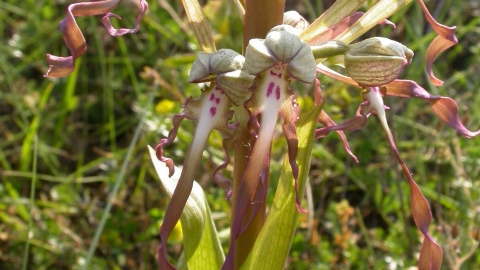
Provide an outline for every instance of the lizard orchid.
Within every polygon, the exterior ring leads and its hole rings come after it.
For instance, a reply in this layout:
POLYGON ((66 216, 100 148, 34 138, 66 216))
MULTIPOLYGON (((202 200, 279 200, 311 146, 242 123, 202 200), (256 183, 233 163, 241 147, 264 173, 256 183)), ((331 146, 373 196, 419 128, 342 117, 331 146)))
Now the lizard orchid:
POLYGON ((247 89, 254 77, 243 72, 244 57, 232 50, 222 49, 215 53, 199 53, 193 65, 189 78, 189 82, 206 82, 211 81, 209 86, 203 91, 198 99, 189 98, 184 106, 184 112, 173 117, 173 128, 169 133, 168 138, 161 140, 156 149, 158 159, 166 163, 172 177, 174 170, 173 160, 163 157, 163 146, 172 143, 176 136, 180 123, 184 118, 194 121, 197 128, 191 144, 187 151, 182 172, 178 181, 177 187, 174 191, 165 213, 164 221, 160 229, 161 244, 158 256, 160 269, 175 269, 167 260, 166 246, 168 237, 178 221, 192 190, 195 174, 200 163, 207 140, 211 132, 216 129, 226 135, 224 142, 226 161, 215 170, 212 177, 219 186, 227 189, 227 198, 230 198, 230 181, 217 172, 229 164, 229 158, 228 151, 231 146, 228 142, 232 137, 238 124, 229 124, 228 121, 233 117, 233 113, 230 109, 232 103, 242 104, 250 95, 247 89))
MULTIPOLYGON (((166 138, 160 140, 154 152, 157 159, 166 165, 169 177, 174 174, 175 167, 172 159, 165 156, 163 147, 173 143, 183 119, 193 120, 197 129, 185 156, 183 169, 166 210, 159 234, 161 243, 158 252, 159 269, 175 269, 167 258, 167 239, 180 218, 194 185, 194 179, 210 134, 215 128, 225 136, 223 142, 225 161, 212 172, 211 177, 232 199, 233 210, 231 224, 230 247, 222 269, 282 269, 293 239, 298 213, 304 212, 301 201, 310 165, 310 158, 314 139, 323 138, 333 131, 339 135, 348 154, 358 162, 350 148, 344 131, 352 132, 363 128, 371 115, 376 115, 386 136, 387 142, 406 177, 410 188, 410 203, 413 219, 424 237, 418 264, 421 270, 440 269, 442 262, 442 250, 428 231, 432 216, 429 205, 400 155, 387 122, 383 96, 424 99, 441 120, 467 138, 477 136, 480 131, 470 131, 460 121, 457 104, 451 98, 431 95, 416 82, 399 79, 404 67, 410 63, 414 52, 399 42, 377 36, 351 44, 369 30, 379 24, 395 26, 388 18, 411 3, 416 2, 437 35, 426 51, 426 68, 433 85, 441 86, 443 82, 434 75, 432 69, 433 63, 438 54, 456 44, 455 28, 440 24, 433 18, 422 0, 380 0, 365 12, 357 12, 366 0, 338 0, 311 24, 296 12, 292 11, 283 14, 284 0, 256 0, 234 1, 244 21, 244 56, 230 49, 216 50, 212 34, 197 0, 182 0, 186 13, 202 50, 192 65, 188 81, 192 83, 202 83, 204 87, 197 99, 190 97, 184 105, 183 112, 172 117, 173 127, 166 138), (359 106, 356 115, 337 125, 323 109, 324 100, 318 75, 325 75, 358 88, 363 101, 359 106), (275 131, 279 117, 283 121, 282 128, 288 149, 285 163, 271 210, 265 220, 265 204, 270 172, 270 154, 275 131), (302 117, 295 93, 291 88, 293 80, 312 85, 314 105, 302 117), (334 56, 343 58, 344 75, 325 66, 325 60, 334 56), (230 151, 235 151, 233 185, 221 172, 230 162, 230 151), (251 149, 245 150, 242 145, 251 144, 251 149), (245 162, 238 157, 248 156, 245 162), (317 122, 323 126, 317 129, 317 122)), ((104 0, 104 1, 76 3, 69 6, 66 18, 59 24, 71 56, 65 57, 47 55, 48 70, 45 77, 64 77, 75 69, 75 60, 86 51, 86 43, 74 17, 105 14, 102 20, 110 35, 117 36, 136 32, 148 6, 145 0, 139 0, 140 11, 134 29, 113 29, 109 17, 119 17, 110 13, 122 0, 104 0)))

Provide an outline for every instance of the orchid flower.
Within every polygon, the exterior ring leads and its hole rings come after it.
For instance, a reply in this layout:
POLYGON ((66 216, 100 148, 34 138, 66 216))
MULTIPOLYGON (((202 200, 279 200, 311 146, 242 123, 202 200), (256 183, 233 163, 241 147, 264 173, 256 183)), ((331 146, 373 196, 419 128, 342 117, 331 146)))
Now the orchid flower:
POLYGON ((189 82, 202 82, 211 81, 209 86, 203 91, 198 99, 189 98, 184 106, 184 112, 173 117, 173 127, 166 139, 162 139, 156 148, 157 158, 166 163, 172 177, 174 170, 174 165, 172 160, 163 156, 163 146, 172 143, 176 136, 181 121, 186 118, 195 122, 197 128, 191 144, 185 156, 184 167, 180 176, 177 187, 174 191, 165 213, 164 221, 160 229, 161 246, 159 248, 158 260, 160 269, 175 269, 167 260, 166 246, 168 237, 180 218, 193 186, 195 174, 199 165, 208 138, 213 129, 217 129, 227 136, 224 141, 224 148, 227 160, 214 171, 213 178, 221 188, 226 189, 228 199, 230 195, 230 181, 217 172, 229 164, 228 145, 228 140, 232 139, 237 125, 228 123, 234 114, 230 109, 232 103, 242 104, 250 96, 247 90, 252 81, 253 77, 243 72, 244 57, 232 50, 222 49, 215 53, 199 53, 193 65, 189 78, 189 82))
MULTIPOLYGON (((299 109, 292 91, 289 87, 292 79, 296 79, 308 83, 313 83, 316 66, 310 46, 298 38, 298 30, 288 25, 282 25, 273 28, 264 39, 252 39, 246 49, 245 58, 245 68, 248 73, 256 76, 252 89, 252 97, 246 101, 245 106, 252 113, 249 123, 255 131, 256 140, 253 147, 240 188, 239 194, 241 194, 242 200, 237 201, 231 233, 231 245, 224 267, 228 269, 233 263, 233 255, 235 251, 235 240, 244 229, 244 218, 249 207, 255 198, 255 190, 266 164, 258 161, 268 160, 273 136, 279 113, 283 119, 282 129, 287 140, 289 159, 295 181, 298 177, 298 169, 295 159, 297 153, 298 143, 295 124, 299 114, 299 109)), ((297 208, 302 211, 299 199, 297 195, 297 208)), ((257 199, 263 203, 266 194, 257 199)), ((250 219, 257 213, 254 211, 250 219)))
MULTIPOLYGON (((295 11, 287 12, 282 16, 284 0, 255 0, 235 1, 245 25, 244 35, 245 57, 229 49, 216 50, 209 27, 197 0, 183 0, 184 7, 201 49, 191 67, 189 82, 205 84, 198 99, 190 97, 184 105, 183 112, 172 117, 173 127, 166 138, 161 140, 155 149, 156 157, 168 167, 170 177, 174 174, 175 167, 172 159, 164 156, 164 146, 173 143, 183 118, 195 122, 196 130, 185 157, 183 169, 166 210, 164 220, 159 231, 161 242, 158 252, 159 269, 176 269, 168 260, 166 248, 168 237, 179 219, 194 185, 194 179, 210 134, 215 128, 225 136, 223 143, 225 161, 212 172, 212 179, 226 191, 226 198, 232 197, 233 209, 229 250, 222 269, 260 269, 259 254, 267 244, 269 229, 277 225, 267 220, 260 220, 259 232, 252 233, 254 246, 238 261, 238 244, 255 219, 264 208, 269 176, 270 155, 272 143, 279 116, 283 121, 282 128, 288 148, 283 178, 287 179, 287 187, 293 187, 294 200, 281 211, 296 211, 292 216, 304 211, 301 205, 302 191, 308 172, 313 138, 319 139, 334 131, 339 135, 348 154, 358 162, 350 148, 344 131, 352 132, 363 128, 371 114, 376 114, 387 140, 409 183, 411 211, 416 224, 424 237, 419 260, 419 269, 440 269, 442 261, 442 250, 432 237, 428 229, 432 216, 429 205, 400 156, 387 122, 383 96, 426 99, 439 118, 465 137, 474 137, 480 133, 468 130, 459 120, 457 104, 450 98, 431 95, 414 81, 398 79, 405 66, 411 62, 414 52, 400 43, 386 38, 376 37, 350 44, 377 24, 395 25, 386 19, 412 2, 412 0, 381 0, 364 13, 357 11, 366 0, 338 0, 311 25, 295 11), (337 125, 324 110, 319 73, 360 88, 363 100, 355 116, 337 125), (220 173, 230 162, 229 152, 247 139, 253 143, 246 164, 235 163, 240 169, 235 168, 233 190, 230 181, 220 173), (299 121, 300 111, 291 83, 296 80, 314 86, 314 106, 307 112, 306 121, 299 121), (337 73, 324 65, 323 61, 334 56, 343 56, 345 74, 337 73), (262 11, 267 13, 265 22, 258 18, 262 11), (299 133, 303 138, 303 147, 299 147, 299 133), (308 122, 309 117, 313 117, 313 124, 308 122), (324 126, 315 128, 317 122, 324 126)), ((75 69, 75 60, 86 51, 86 43, 74 17, 105 14, 102 21, 110 34, 115 36, 136 32, 148 6, 144 0, 139 1, 141 9, 134 29, 114 29, 109 20, 114 14, 110 13, 122 0, 104 0, 106 1, 77 3, 69 6, 67 16, 60 24, 63 35, 72 56, 62 57, 47 55, 47 62, 50 66, 45 77, 61 77, 70 74, 75 69)), ((423 1, 417 0, 427 20, 438 35, 427 50, 426 68, 433 85, 441 85, 442 81, 434 76, 431 66, 438 54, 457 43, 455 28, 439 24, 430 14, 423 1)), ((288 252, 291 240, 281 247, 288 252)), ((285 231, 286 238, 293 236, 293 231, 285 231)), ((280 261, 275 268, 282 268, 284 261, 280 261)), ((294 221, 288 228, 294 230, 294 221)), ((271 254, 261 254, 262 259, 271 254)))
MULTIPOLYGON (((406 64, 410 63, 414 53, 402 44, 386 39, 377 37, 365 40, 356 44, 349 46, 349 51, 345 53, 345 71, 349 77, 341 75, 320 64, 319 71, 332 77, 364 89, 363 96, 364 101, 361 105, 355 117, 339 125, 330 122, 316 131, 315 135, 318 139, 333 131, 354 131, 363 127, 371 113, 376 114, 386 135, 387 140, 409 183, 411 196, 410 201, 411 209, 416 225, 425 237, 423 242, 419 260, 419 269, 440 269, 442 261, 442 249, 431 236, 428 229, 432 216, 429 205, 413 178, 405 163, 401 158, 388 125, 385 110, 389 108, 384 106, 382 94, 401 97, 415 97, 428 100, 433 110, 441 120, 453 128, 459 133, 468 138, 478 135, 480 131, 474 132, 470 131, 460 122, 458 114, 458 106, 452 99, 445 97, 432 96, 415 82, 397 79, 406 64)), ((431 63, 438 53, 452 43, 452 36, 449 40, 439 35, 427 53, 427 63, 431 63)), ((435 25, 435 29, 442 29, 431 17, 422 2, 422 8, 428 15, 429 22, 435 25)), ((441 82, 434 77, 431 71, 431 66, 427 66, 432 82, 437 85, 441 82)), ((326 113, 323 118, 328 119, 326 113)), ((346 144, 345 148, 350 151, 346 144)))

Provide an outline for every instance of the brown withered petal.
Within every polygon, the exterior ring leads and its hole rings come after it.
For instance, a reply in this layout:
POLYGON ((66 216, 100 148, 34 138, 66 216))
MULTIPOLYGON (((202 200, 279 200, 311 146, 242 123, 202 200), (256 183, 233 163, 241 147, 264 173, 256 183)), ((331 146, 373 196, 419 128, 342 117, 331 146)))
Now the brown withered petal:
POLYGON ((428 73, 430 77, 430 81, 437 86, 441 86, 443 83, 443 81, 435 77, 432 70, 432 66, 434 61, 438 54, 458 43, 458 40, 455 34, 456 27, 450 27, 440 24, 434 19, 430 13, 422 0, 417 0, 418 4, 420 5, 425 16, 427 20, 434 30, 438 35, 432 42, 427 50, 426 55, 426 68, 428 73))
MULTIPOLYGON (((328 115, 325 111, 322 110, 317 121, 321 124, 326 127, 329 127, 336 126, 336 124, 328 115)), ((357 158, 352 152, 350 148, 346 137, 343 131, 344 130, 335 130, 340 137, 343 143, 344 147, 344 148, 349 155, 354 159, 356 163, 358 163, 358 159, 357 158)), ((366 122, 366 118, 364 119, 365 123, 362 123, 362 120, 357 120, 360 122, 354 124, 358 125, 358 129, 360 129, 366 122)), ((316 138, 320 138, 320 135, 324 136, 327 134, 321 134, 321 132, 316 132, 315 135, 316 138)))
POLYGON ((441 120, 462 135, 468 138, 474 137, 480 134, 480 130, 475 132, 467 129, 461 122, 458 113, 458 106, 455 101, 448 97, 435 96, 430 94, 423 88, 415 82, 410 80, 396 80, 384 86, 386 87, 382 89, 384 95, 394 96, 406 98, 418 98, 425 99, 429 102, 432 109, 441 120))
POLYGON ((372 111, 376 112, 379 121, 394 155, 402 169, 403 173, 407 177, 410 188, 410 201, 411 211, 417 227, 425 237, 422 244, 419 261, 419 270, 439 270, 442 262, 442 256, 443 252, 439 245, 434 241, 429 232, 429 228, 432 218, 430 207, 426 199, 413 179, 409 170, 405 163, 400 156, 390 129, 388 125, 385 113, 385 107, 383 103, 383 99, 380 94, 380 89, 377 87, 368 89, 370 91, 364 92, 363 97, 366 102, 365 106, 367 111, 372 111))
POLYGON ((105 15, 102 19, 102 23, 109 33, 110 35, 115 36, 119 36, 132 33, 136 33, 138 30, 143 16, 148 8, 148 4, 146 1, 140 0, 140 13, 137 17, 136 20, 136 24, 134 28, 133 29, 123 28, 117 29, 113 27, 111 21, 110 22, 110 17, 114 17, 118 19, 121 19, 121 17, 110 12, 105 15))
POLYGON ((284 101, 280 107, 280 113, 283 119, 282 130, 286 139, 288 147, 288 152, 289 162, 292 170, 292 174, 295 180, 296 202, 297 209, 301 212, 307 212, 301 208, 301 203, 300 198, 298 192, 298 180, 299 169, 297 164, 295 160, 298 150, 298 140, 295 125, 295 123, 299 117, 300 111, 298 104, 296 102, 293 92, 291 92, 291 95, 284 101))
POLYGON ((148 7, 148 5, 145 0, 140 0, 141 11, 137 18, 135 29, 114 29, 108 18, 112 16, 119 17, 109 12, 117 7, 121 0, 104 0, 106 1, 90 2, 82 2, 69 5, 66 17, 60 23, 60 29, 64 38, 64 40, 70 52, 71 56, 65 57, 61 57, 47 54, 46 62, 49 64, 49 68, 44 77, 57 78, 66 76, 73 72, 75 68, 75 60, 85 52, 86 48, 86 43, 82 33, 75 20, 75 17, 93 16, 95 15, 106 14, 102 20, 109 33, 115 36, 122 35, 129 33, 133 33, 138 30, 139 24, 148 7))
POLYGON ((358 115, 340 124, 336 125, 331 125, 320 128, 315 131, 315 138, 322 138, 329 134, 332 131, 348 131, 350 132, 355 131, 360 129, 365 125, 367 121, 367 117, 363 115, 358 115))

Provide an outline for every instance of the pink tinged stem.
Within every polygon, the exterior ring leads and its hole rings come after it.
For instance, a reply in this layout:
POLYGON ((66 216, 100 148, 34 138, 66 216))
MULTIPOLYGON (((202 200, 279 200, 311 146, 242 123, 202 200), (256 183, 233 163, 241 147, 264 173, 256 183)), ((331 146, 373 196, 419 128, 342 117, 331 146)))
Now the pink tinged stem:
POLYGON ((411 196, 410 201, 412 214, 417 226, 425 238, 423 242, 420 254, 418 266, 420 270, 437 270, 441 268, 443 252, 441 248, 434 240, 431 236, 428 229, 432 219, 432 216, 428 202, 413 179, 411 174, 405 163, 401 158, 388 125, 385 113, 385 107, 383 103, 383 99, 381 95, 378 87, 373 87, 363 96, 368 102, 366 109, 377 113, 378 118, 385 133, 389 144, 396 158, 409 182, 411 196))
POLYGON ((434 61, 438 54, 458 43, 458 40, 455 34, 456 27, 449 27, 438 23, 432 16, 429 12, 427 8, 422 0, 417 0, 418 4, 420 5, 425 16, 427 20, 434 30, 438 35, 432 42, 427 50, 426 55, 426 68, 428 73, 430 77, 430 81, 437 86, 441 86, 443 83, 443 81, 435 77, 432 70, 432 66, 434 61))
POLYGON ((115 36, 123 35, 129 33, 133 33, 138 30, 139 24, 148 7, 146 0, 139 0, 140 2, 141 11, 137 18, 135 29, 114 29, 110 22, 109 17, 114 16, 119 18, 119 17, 109 12, 117 7, 121 0, 107 0, 105 1, 76 3, 69 5, 66 17, 60 23, 60 28, 65 42, 72 56, 62 57, 47 54, 46 62, 49 64, 49 68, 44 77, 57 78, 66 76, 73 72, 75 68, 75 60, 85 52, 86 48, 86 43, 83 35, 75 20, 75 17, 91 16, 103 14, 106 14, 102 20, 109 33, 115 36))

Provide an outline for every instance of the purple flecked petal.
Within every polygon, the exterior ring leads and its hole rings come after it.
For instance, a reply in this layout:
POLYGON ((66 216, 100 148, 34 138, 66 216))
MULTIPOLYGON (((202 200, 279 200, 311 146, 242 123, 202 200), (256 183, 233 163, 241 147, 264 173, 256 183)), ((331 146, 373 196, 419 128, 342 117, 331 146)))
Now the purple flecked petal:
POLYGON ((456 27, 450 27, 440 24, 434 19, 430 13, 422 0, 417 0, 418 4, 420 5, 425 16, 427 20, 434 30, 438 35, 432 42, 427 50, 426 57, 426 68, 428 73, 430 77, 430 81, 437 86, 441 86, 443 83, 443 81, 435 77, 432 70, 432 66, 434 61, 438 54, 458 43, 458 39, 455 35, 456 27))
POLYGON ((406 80, 395 80, 384 87, 384 93, 385 95, 410 98, 414 97, 417 98, 426 99, 437 116, 445 123, 462 135, 468 138, 474 137, 480 134, 480 131, 469 131, 461 122, 458 113, 458 106, 455 101, 448 97, 434 96, 429 93, 414 81, 406 80))
MULTIPOLYGON (((227 123, 233 116, 233 111, 229 110, 231 104, 228 98, 222 90, 213 83, 198 99, 189 98, 184 107, 184 111, 180 114, 175 116, 173 120, 173 129, 170 131, 167 139, 163 139, 156 148, 157 157, 162 161, 166 162, 171 176, 173 171, 173 162, 169 159, 163 157, 162 152, 162 147, 166 144, 172 143, 177 133, 180 122, 185 118, 194 121, 196 125, 196 130, 192 142, 187 151, 184 162, 184 167, 170 201, 165 212, 164 221, 160 229, 161 246, 158 251, 158 261, 160 269, 175 269, 168 261, 167 255, 165 250, 168 237, 178 221, 179 220, 192 189, 196 172, 201 160, 205 146, 209 136, 214 128, 232 137, 233 135, 234 126, 227 123)), ((220 167, 227 165, 224 162, 220 167)))

